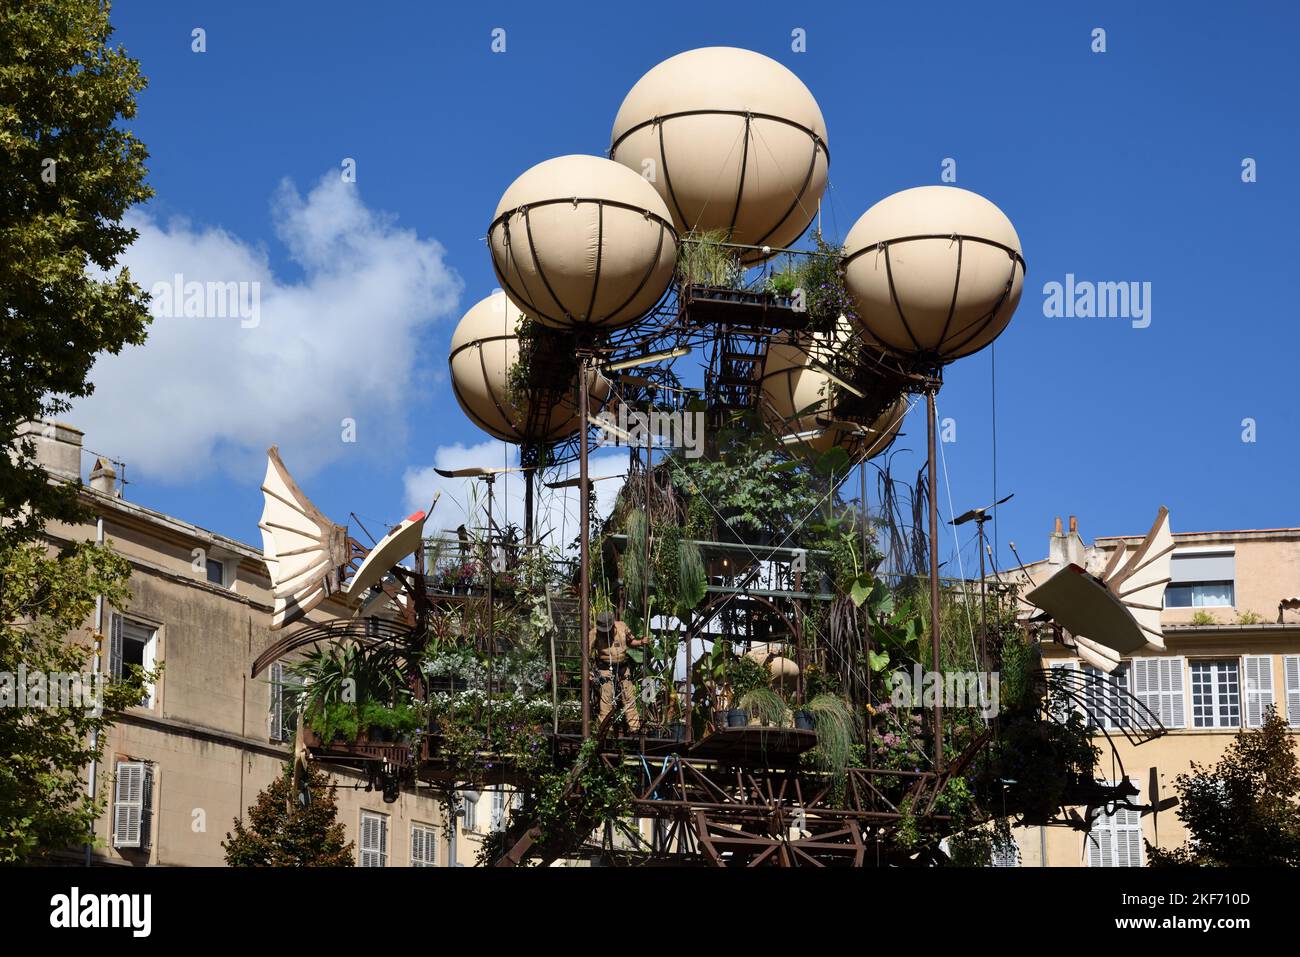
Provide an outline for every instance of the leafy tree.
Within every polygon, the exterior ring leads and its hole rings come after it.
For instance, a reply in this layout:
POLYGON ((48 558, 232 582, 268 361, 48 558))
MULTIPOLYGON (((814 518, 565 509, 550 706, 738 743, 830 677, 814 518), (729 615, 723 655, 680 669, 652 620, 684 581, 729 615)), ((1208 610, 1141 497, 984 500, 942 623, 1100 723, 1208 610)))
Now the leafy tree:
MULTIPOLYGON (((153 194, 144 183, 146 148, 119 123, 135 116, 135 96, 146 85, 138 64, 119 46, 110 48, 109 4, 100 0, 6 0, 0 7, 0 184, 0 381, 0 444, 10 446, 21 423, 66 412, 72 399, 90 394, 94 386, 86 379, 98 353, 143 342, 148 321, 147 296, 116 263, 137 234, 120 222, 128 208, 153 194)), ((24 456, 0 455, 0 548, 34 534, 45 518, 67 518, 76 514, 75 486, 51 484, 31 460, 33 442, 25 440, 24 456)))
POLYGON ((1274 707, 1269 706, 1262 728, 1240 731, 1217 764, 1209 768, 1193 762, 1190 771, 1177 776, 1175 786, 1179 799, 1177 814, 1190 832, 1190 841, 1182 847, 1167 851, 1146 844, 1149 863, 1154 866, 1300 866, 1300 772, 1293 735, 1274 707))
POLYGON ((0 669, 14 680, 0 679, 0 695, 10 699, 0 709, 0 864, 37 861, 53 852, 86 843, 92 822, 105 811, 101 795, 88 795, 80 771, 103 755, 104 731, 123 709, 141 701, 145 681, 157 677, 134 668, 125 679, 103 686, 103 708, 99 714, 81 704, 57 707, 47 683, 52 676, 91 672, 91 647, 67 638, 85 627, 99 594, 116 607, 125 606, 130 564, 108 548, 90 543, 73 544, 60 556, 49 556, 39 544, 27 543, 0 551, 0 669), (38 707, 30 681, 34 675, 41 675, 48 691, 38 707), (19 665, 24 665, 22 693, 29 706, 18 707, 19 665))
POLYGON ((258 795, 256 802, 248 811, 249 824, 238 818, 234 820, 234 833, 228 833, 222 844, 228 865, 236 867, 282 867, 289 866, 344 867, 353 866, 353 843, 345 841, 344 827, 336 818, 336 799, 327 774, 310 766, 306 777, 308 800, 304 805, 293 792, 292 765, 286 765, 282 773, 258 795))

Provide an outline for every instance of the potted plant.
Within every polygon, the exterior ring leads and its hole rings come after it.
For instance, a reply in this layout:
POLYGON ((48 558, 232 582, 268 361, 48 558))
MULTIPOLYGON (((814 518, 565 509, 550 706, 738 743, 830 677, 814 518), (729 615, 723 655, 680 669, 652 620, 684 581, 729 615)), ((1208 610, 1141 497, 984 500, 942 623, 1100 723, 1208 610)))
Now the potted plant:
POLYGON ((811 714, 817 737, 817 756, 819 767, 837 777, 842 776, 848 766, 853 754, 853 744, 857 736, 856 723, 851 705, 844 698, 828 693, 822 693, 809 700, 803 709, 811 714))
POLYGON ((768 673, 765 667, 751 657, 743 656, 734 661, 729 667, 727 676, 730 689, 732 706, 727 715, 727 727, 743 726, 750 723, 751 713, 745 703, 748 699, 751 703, 769 705, 771 704, 760 699, 751 699, 751 693, 760 690, 768 690, 768 673))
POLYGON ((751 689, 738 700, 739 707, 749 714, 749 725, 778 726, 783 723, 787 709, 784 701, 779 694, 770 688, 765 686, 751 689))

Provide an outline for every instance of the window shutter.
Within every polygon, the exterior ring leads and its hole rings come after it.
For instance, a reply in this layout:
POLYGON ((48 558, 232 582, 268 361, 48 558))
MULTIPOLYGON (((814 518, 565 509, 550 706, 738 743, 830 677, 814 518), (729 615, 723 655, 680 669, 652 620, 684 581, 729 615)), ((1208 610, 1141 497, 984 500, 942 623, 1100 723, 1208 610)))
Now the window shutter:
POLYGON ((1132 659, 1130 665, 1131 689, 1134 696, 1157 716, 1162 725, 1169 729, 1186 728, 1186 716, 1184 682, 1185 659, 1181 657, 1148 657, 1132 659))
MULTIPOLYGON (((1072 699, 1059 694, 1053 694, 1050 703, 1053 715, 1059 722, 1068 720, 1070 712, 1080 710, 1079 705, 1072 699)), ((1056 670, 1061 669, 1073 671, 1078 671, 1079 667, 1077 662, 1073 660, 1049 662, 1049 670, 1056 670)))
POLYGON ((437 837, 434 829, 422 824, 413 824, 411 832, 411 867, 431 867, 436 866, 436 857, 437 837))
POLYGON ((1114 867, 1113 844, 1113 839, 1107 818, 1102 817, 1095 821, 1092 828, 1085 837, 1088 845, 1088 863, 1090 867, 1114 867))
POLYGON ((144 763, 143 768, 142 797, 142 806, 140 824, 140 847, 145 848, 151 847, 152 825, 152 816, 153 768, 152 764, 144 763))
POLYGON ((1263 724, 1265 710, 1274 703, 1272 664, 1272 656, 1266 655, 1244 656, 1246 703, 1246 719, 1248 728, 1260 728, 1263 724))
POLYGON ((1300 655, 1284 656, 1285 690, 1286 694, 1288 722, 1291 727, 1300 727, 1300 655))
POLYGON ((114 787, 113 845, 117 848, 141 848, 142 819, 144 808, 145 765, 141 762, 117 762, 114 787))
POLYGON ((1185 728, 1187 724, 1185 701, 1185 658, 1180 656, 1156 659, 1160 662, 1161 701, 1167 710, 1161 713, 1162 724, 1169 728, 1185 728))
POLYGON ((381 815, 363 812, 360 822, 359 864, 363 867, 386 867, 386 819, 381 815))
POLYGON ((277 661, 272 663, 270 669, 270 740, 275 741, 281 741, 285 740, 283 713, 283 664, 277 661))
POLYGON ((110 619, 109 665, 109 680, 121 679, 123 670, 123 652, 122 615, 113 612, 110 619))
POLYGON ((502 829, 504 825, 505 809, 505 798, 504 791, 498 786, 492 793, 491 818, 490 830, 497 831, 502 829))
POLYGON ((1142 833, 1140 812, 1126 808, 1116 808, 1113 815, 1101 815, 1095 821, 1091 830, 1085 837, 1088 853, 1088 866, 1093 867, 1142 867, 1142 833))
POLYGON ((1116 809, 1113 831, 1115 839, 1115 867, 1142 867, 1142 838, 1140 812, 1125 808, 1116 809))

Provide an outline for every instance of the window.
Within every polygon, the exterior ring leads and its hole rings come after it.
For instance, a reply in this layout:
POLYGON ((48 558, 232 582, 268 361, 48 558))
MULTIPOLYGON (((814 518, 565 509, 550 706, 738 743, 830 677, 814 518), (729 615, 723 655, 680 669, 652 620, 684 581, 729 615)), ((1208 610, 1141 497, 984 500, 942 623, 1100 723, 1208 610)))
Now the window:
POLYGON ((1094 726, 1106 730, 1113 730, 1131 727, 1132 721, 1129 692, 1129 666, 1127 662, 1122 662, 1110 675, 1092 666, 1084 666, 1084 672, 1088 679, 1085 688, 1085 698, 1089 715, 1094 726))
MULTIPOLYGON (((1071 711, 1079 709, 1077 702, 1061 688, 1053 686, 1050 695, 1050 707, 1054 719, 1062 723, 1068 721, 1071 711)), ((1078 662, 1071 660, 1066 661, 1053 661, 1049 663, 1049 670, 1055 670, 1078 671, 1078 662)), ((1072 684, 1064 687, 1073 687, 1072 684)))
POLYGON ((1239 728, 1241 721, 1241 707, 1239 661, 1232 659, 1219 660, 1200 660, 1191 662, 1191 675, 1193 726, 1199 728, 1239 728))
POLYGON ((388 819, 386 815, 362 810, 360 820, 359 867, 387 867, 387 839, 388 819))
POLYGON ((205 563, 207 582, 220 586, 224 586, 225 578, 225 569, 224 562, 208 558, 205 563))
POLYGON ((462 803, 463 825, 466 830, 472 831, 477 830, 477 806, 479 798, 479 793, 472 791, 462 792, 462 803))
POLYGON ((292 686, 287 680, 284 662, 272 662, 269 671, 270 698, 269 707, 269 736, 272 741, 282 742, 290 740, 296 730, 297 714, 292 686))
POLYGON ((436 866, 437 831, 434 827, 420 823, 412 823, 411 832, 410 867, 432 867, 436 866))
POLYGON ((151 843, 153 769, 149 763, 140 761, 119 761, 116 765, 114 788, 113 829, 113 847, 118 848, 147 849, 151 843))
POLYGON ((995 834, 992 846, 991 867, 1021 867, 1020 852, 1018 844, 1013 837, 1007 836, 1005 840, 995 834))
POLYGON ((1172 608, 1233 607, 1235 599, 1234 583, 1230 581, 1220 581, 1188 584, 1168 584, 1165 594, 1165 607, 1172 608))
POLYGON ((1231 549, 1180 550, 1172 556, 1170 582, 1165 591, 1165 606, 1171 608, 1216 607, 1232 607, 1235 602, 1235 556, 1231 549))
POLYGON ((1143 840, 1140 811, 1120 807, 1111 815, 1103 814, 1096 819, 1090 831, 1084 838, 1088 854, 1088 865, 1092 867, 1142 867, 1142 846, 1143 840))
POLYGON ((1181 657, 1148 657, 1132 659, 1129 663, 1129 685, 1134 697, 1152 712, 1165 728, 1186 728, 1186 714, 1184 677, 1185 659, 1181 657))
MULTIPOLYGON (((146 624, 115 613, 110 619, 110 652, 109 673, 111 678, 119 680, 129 674, 129 666, 134 665, 146 670, 152 670, 156 664, 157 640, 157 629, 146 624)), ((153 707, 154 689, 151 683, 146 688, 140 706, 153 707)))
POLYGON ((1245 675, 1246 721, 1249 728, 1260 728, 1263 724, 1265 710, 1274 704, 1272 655, 1260 655, 1258 656, 1246 656, 1242 659, 1245 675))
POLYGON ((1288 723, 1292 727, 1300 728, 1300 656, 1284 656, 1284 668, 1288 723))
POLYGON ((505 817, 506 798, 503 786, 498 785, 492 792, 490 830, 495 832, 504 829, 505 817))

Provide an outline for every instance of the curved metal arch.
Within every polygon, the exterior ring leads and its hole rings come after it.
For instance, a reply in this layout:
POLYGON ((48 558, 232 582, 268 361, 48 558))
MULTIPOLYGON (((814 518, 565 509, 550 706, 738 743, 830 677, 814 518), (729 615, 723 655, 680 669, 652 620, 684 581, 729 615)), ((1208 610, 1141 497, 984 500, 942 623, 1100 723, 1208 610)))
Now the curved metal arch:
POLYGON ((272 663, 298 648, 320 642, 331 642, 349 639, 370 644, 406 642, 414 635, 414 629, 406 624, 376 617, 348 619, 335 619, 325 622, 311 624, 279 638, 256 657, 250 671, 250 677, 256 677, 272 663))

